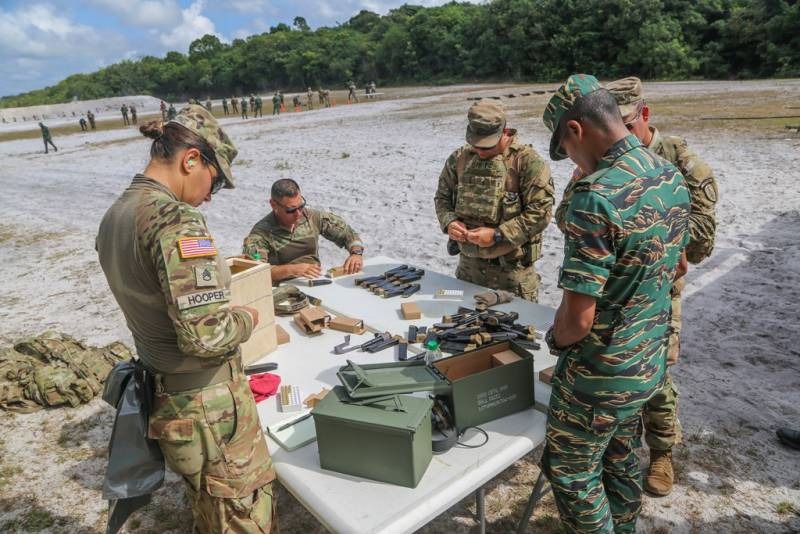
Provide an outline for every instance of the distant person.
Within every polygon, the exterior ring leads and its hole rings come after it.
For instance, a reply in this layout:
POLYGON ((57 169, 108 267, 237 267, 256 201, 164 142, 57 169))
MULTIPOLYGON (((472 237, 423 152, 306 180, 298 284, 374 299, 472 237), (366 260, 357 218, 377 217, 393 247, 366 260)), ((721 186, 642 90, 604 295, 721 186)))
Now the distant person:
POLYGON ((167 119, 167 108, 166 103, 162 100, 161 99, 160 105, 160 109, 162 117, 162 120, 166 121, 167 119))
POLYGON ((369 85, 370 90, 370 94, 374 95, 376 92, 376 85, 374 81, 371 81, 369 85))
POLYGON ((126 104, 123 104, 120 109, 123 118, 123 122, 125 126, 130 125, 130 122, 128 114, 128 108, 126 104))
POLYGON ((54 151, 58 151, 57 147, 54 144, 52 140, 50 131, 48 127, 41 122, 38 123, 41 130, 44 143, 45 151, 46 155, 48 152, 48 144, 53 147, 54 151))
POLYGON ((228 116, 229 114, 229 109, 228 102, 226 98, 223 98, 222 101, 223 112, 224 116, 228 116))
POLYGON ((312 111, 313 107, 313 92, 311 87, 309 86, 307 89, 307 109, 312 111))
POLYGON ((210 97, 207 97, 206 104, 206 106, 205 106, 208 111, 213 114, 212 105, 212 99, 211 101, 210 97))
POLYGON ((347 273, 355 273, 362 269, 364 248, 357 233, 339 216, 327 211, 306 208, 306 202, 296 181, 289 179, 280 179, 273 183, 269 204, 273 211, 257 222, 243 242, 243 253, 252 259, 270 263, 273 282, 299 277, 314 278, 322 276, 318 248, 319 235, 324 237, 350 253, 344 264, 347 273))
POLYGON ((254 117, 263 117, 262 106, 263 108, 263 103, 262 99, 260 95, 256 95, 255 98, 255 104, 254 117))
POLYGON ((351 81, 348 85, 348 91, 349 89, 348 98, 348 103, 353 103, 353 102, 357 103, 359 102, 356 94, 356 87, 355 83, 351 81))
POLYGON ((467 117, 466 144, 456 150, 448 157, 440 174, 434 204, 441 230, 449 236, 448 252, 459 254, 456 278, 489 288, 509 291, 526 300, 538 302, 540 275, 536 272, 535 263, 541 256, 542 235, 550 222, 554 200, 554 187, 548 164, 532 147, 519 141, 516 129, 508 127, 505 107, 498 101, 483 99, 470 106, 467 117))
POLYGON ((318 104, 322 107, 325 103, 324 91, 322 87, 320 87, 317 92, 318 98, 318 104))
POLYGON ((132 104, 129 108, 131 116, 131 121, 133 125, 137 125, 137 112, 136 107, 132 104))
POLYGON ((234 114, 239 114, 238 104, 238 100, 236 96, 234 95, 235 96, 231 96, 231 106, 234 114))
POLYGON ((249 98, 249 103, 250 109, 251 111, 255 111, 255 97, 253 93, 252 92, 249 98))
POLYGON ((79 124, 82 132, 83 131, 84 132, 88 130, 86 118, 82 115, 79 120, 79 124))
POLYGON ((279 89, 278 94, 280 101, 280 110, 281 112, 285 112, 286 110, 284 102, 284 96, 283 94, 279 89))
POLYGON ((248 102, 244 96, 241 99, 240 103, 241 107, 241 117, 244 119, 248 119, 248 102))
POLYGON ((324 97, 325 105, 326 109, 331 107, 331 99, 330 90, 325 89, 324 93, 324 97))
POLYGON ((88 119, 91 130, 95 130, 96 128, 95 117, 94 113, 90 110, 88 111, 87 112, 87 119, 88 119))
POLYGON ((273 107, 273 111, 272 114, 275 115, 280 115, 281 101, 279 94, 276 91, 272 98, 273 107))
POLYGON ((294 111, 296 112, 300 112, 302 111, 302 107, 300 97, 299 95, 295 95, 293 98, 293 103, 294 111))
POLYGON ((177 115, 177 111, 175 107, 174 108, 174 104, 170 103, 167 114, 167 119, 169 120, 173 120, 177 115))

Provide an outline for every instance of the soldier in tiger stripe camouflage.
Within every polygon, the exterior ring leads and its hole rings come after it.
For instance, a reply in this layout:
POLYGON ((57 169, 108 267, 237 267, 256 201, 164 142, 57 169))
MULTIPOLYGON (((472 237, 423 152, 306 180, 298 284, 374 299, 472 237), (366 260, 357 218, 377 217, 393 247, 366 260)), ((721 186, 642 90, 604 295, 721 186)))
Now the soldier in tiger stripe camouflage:
POLYGON ((686 265, 684 248, 688 242, 689 195, 679 170, 648 150, 626 129, 613 96, 590 75, 577 74, 569 77, 550 100, 542 117, 551 134, 550 155, 553 160, 569 158, 588 174, 577 180, 565 219, 565 255, 558 282, 564 293, 553 327, 546 333, 547 344, 558 359, 553 376, 542 469, 550 481, 563 524, 568 532, 634 532, 641 505, 642 478, 634 448, 639 444, 642 430, 641 417, 643 405, 663 386, 670 319, 670 291, 675 280, 684 274, 686 265))

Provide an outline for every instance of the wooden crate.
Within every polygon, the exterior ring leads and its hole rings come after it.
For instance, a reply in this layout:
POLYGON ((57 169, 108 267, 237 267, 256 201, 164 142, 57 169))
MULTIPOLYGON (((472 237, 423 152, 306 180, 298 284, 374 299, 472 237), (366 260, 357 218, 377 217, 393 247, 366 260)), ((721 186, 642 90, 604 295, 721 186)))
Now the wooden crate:
POLYGON ((248 341, 240 346, 244 364, 247 365, 274 351, 277 345, 271 278, 269 264, 242 258, 228 258, 227 263, 232 273, 231 286, 231 305, 248 306, 256 309, 259 314, 259 322, 248 341))

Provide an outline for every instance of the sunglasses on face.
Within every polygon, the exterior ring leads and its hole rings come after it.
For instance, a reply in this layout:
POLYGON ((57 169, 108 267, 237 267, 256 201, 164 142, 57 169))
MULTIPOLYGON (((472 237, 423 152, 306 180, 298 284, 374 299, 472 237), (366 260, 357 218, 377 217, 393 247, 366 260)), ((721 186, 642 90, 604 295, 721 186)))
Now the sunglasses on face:
POLYGON ((279 203, 280 202, 275 201, 282 209, 286 214, 293 214, 299 211, 304 209, 306 205, 306 199, 301 195, 302 202, 299 206, 290 208, 288 208, 279 203))
POLYGON ((216 194, 224 186, 225 180, 220 168, 216 162, 212 161, 201 153, 201 157, 206 163, 209 167, 213 167, 215 169, 216 173, 213 180, 211 188, 211 195, 216 194))

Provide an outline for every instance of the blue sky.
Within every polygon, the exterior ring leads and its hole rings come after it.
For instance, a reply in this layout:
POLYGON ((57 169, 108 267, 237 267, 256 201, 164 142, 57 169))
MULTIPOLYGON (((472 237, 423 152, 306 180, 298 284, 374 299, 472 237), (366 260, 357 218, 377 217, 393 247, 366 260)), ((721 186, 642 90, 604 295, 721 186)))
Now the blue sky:
MULTIPOLYGON (((382 14, 407 2, 396 0, 183 0, 0 0, 0 96, 15 94, 52 85, 71 74, 90 72, 121 60, 149 55, 161 56, 173 49, 186 54, 190 42, 206 33, 214 34, 224 41, 264 32, 279 22, 290 24, 295 16, 304 16, 312 28, 344 22, 364 8, 382 14)), ((407 3, 430 6, 444 4, 445 0, 415 0, 407 3)))

